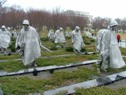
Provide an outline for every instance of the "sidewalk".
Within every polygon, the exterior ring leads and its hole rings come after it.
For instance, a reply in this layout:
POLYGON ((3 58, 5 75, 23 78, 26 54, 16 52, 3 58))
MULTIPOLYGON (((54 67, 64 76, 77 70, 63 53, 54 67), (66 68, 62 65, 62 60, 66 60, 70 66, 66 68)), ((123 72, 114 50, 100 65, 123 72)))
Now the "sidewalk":
POLYGON ((126 48, 126 41, 125 40, 121 40, 123 41, 119 42, 119 47, 126 48))
MULTIPOLYGON (((119 47, 126 48, 126 40, 121 40, 121 42, 119 42, 119 47)), ((90 38, 95 39, 97 38, 94 36, 90 38)))

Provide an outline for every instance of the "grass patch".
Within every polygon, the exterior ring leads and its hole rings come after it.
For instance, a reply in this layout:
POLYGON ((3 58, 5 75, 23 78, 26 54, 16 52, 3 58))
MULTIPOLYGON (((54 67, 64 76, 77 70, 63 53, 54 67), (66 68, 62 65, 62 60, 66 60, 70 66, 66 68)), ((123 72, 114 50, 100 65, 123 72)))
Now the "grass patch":
POLYGON ((24 77, 1 77, 0 80, 1 86, 4 93, 4 95, 28 95, 28 93, 34 93, 38 92, 38 93, 42 92, 46 90, 53 89, 58 87, 72 84, 78 82, 84 81, 88 79, 91 79, 91 75, 96 73, 92 70, 91 70, 84 68, 80 67, 82 68, 79 68, 79 69, 72 72, 62 71, 55 71, 52 77, 49 79, 34 80, 30 78, 24 77))
POLYGON ((126 40, 126 33, 115 33, 117 34, 115 35, 120 34, 121 38, 121 40, 126 40))
MULTIPOLYGON (((22 76, 18 76, 12 77, 13 76, 5 77, 0 77, 0 79, 1 87, 4 93, 4 95, 28 95, 28 93, 40 93, 50 89, 58 88, 59 87, 69 85, 76 83, 85 81, 91 79, 92 79, 92 75, 97 75, 97 71, 96 68, 97 68, 96 64, 93 64, 94 70, 83 67, 77 67, 79 68, 75 70, 70 72, 62 70, 61 71, 59 70, 54 71, 54 73, 50 78, 46 79, 41 79, 41 78, 37 80, 30 78, 22 76)), ((64 65, 72 63, 81 62, 87 60, 93 60, 98 58, 98 55, 74 55, 66 57, 49 57, 52 56, 68 54, 74 54, 74 52, 69 50, 67 51, 65 47, 69 47, 72 48, 73 46, 71 42, 71 39, 66 39, 66 43, 64 46, 64 48, 59 49, 55 49, 56 45, 53 43, 48 41, 47 37, 47 33, 43 32, 40 32, 45 34, 41 36, 41 38, 42 44, 46 47, 54 51, 52 52, 44 52, 46 51, 42 49, 42 57, 48 56, 46 57, 48 58, 38 58, 37 61, 38 66, 42 67, 46 66, 59 65, 64 65)), ((85 89, 77 89, 77 93, 76 91, 75 95, 125 95, 126 91, 125 92, 125 88, 120 88, 120 89, 116 91, 105 87, 95 87, 97 88, 85 89)), ((6 56, 0 55, 0 59, 3 60, 11 60, 0 64, 0 70, 8 71, 9 72, 16 71, 24 69, 26 69, 28 68, 24 66, 22 62, 16 61, 11 61, 16 58, 20 58, 20 55, 16 54, 10 56, 6 56)), ((93 45, 92 44, 95 44, 95 41, 91 38, 89 38, 85 36, 84 38, 83 36, 84 42, 90 43, 92 45, 90 45, 84 47, 88 53, 90 51, 95 51, 95 46, 93 45)), ((126 69, 126 67, 119 69, 112 69, 108 72, 112 72, 112 73, 124 70, 126 69)), ((126 55, 125 50, 126 49, 121 48, 121 51, 123 55, 126 55)), ((61 94, 56 94, 59 95, 63 95, 64 92, 59 93, 61 94)), ((124 59, 126 63, 126 58, 124 58, 124 59)))
POLYGON ((72 63, 80 62, 86 60, 84 56, 70 56, 66 57, 60 57, 56 58, 58 57, 52 58, 45 58, 47 59, 43 58, 44 59, 39 58, 37 61, 38 65, 40 66, 44 66, 57 65, 64 65, 72 63))
MULTIPOLYGON (((75 55, 73 56, 61 57, 47 58, 39 58, 37 59, 37 63, 39 67, 47 66, 56 65, 64 65, 68 64, 73 63, 73 64, 77 62, 81 62, 87 60, 91 60, 95 58, 96 59, 97 58, 95 54, 92 58, 91 55, 81 55, 79 56, 75 55)), ((16 71, 24 69, 28 68, 27 67, 23 65, 24 64, 20 61, 21 62, 17 61, 15 61, 9 60, 11 61, 3 62, 0 64, 0 70, 8 71, 9 72, 16 71)))
POLYGON ((61 55, 70 54, 74 54, 74 52, 67 52, 63 47, 62 49, 54 50, 52 51, 54 52, 42 52, 42 56, 48 56, 61 55))
POLYGON ((120 48, 122 55, 126 56, 126 48, 121 48, 120 46, 120 48))
POLYGON ((0 63, 0 70, 6 71, 9 72, 18 71, 22 69, 26 69, 27 67, 22 64, 24 63, 17 61, 7 61, 9 62, 4 62, 0 63))
POLYGON ((45 83, 44 82, 43 80, 38 80, 38 81, 25 77, 18 77, 20 78, 16 77, 5 77, 3 78, 4 77, 0 78, 0 83, 2 83, 2 85, 1 86, 4 93, 4 95, 28 95, 28 93, 34 92, 32 93, 41 92, 46 89, 43 87, 46 85, 42 85, 45 83))
POLYGON ((13 54, 9 56, 8 55, 4 55, 0 54, 0 60, 11 60, 15 59, 20 58, 20 55, 18 54, 13 54))
POLYGON ((119 90, 113 90, 106 87, 96 87, 88 89, 78 88, 76 93, 73 95, 125 95, 125 94, 121 92, 121 94, 119 90))

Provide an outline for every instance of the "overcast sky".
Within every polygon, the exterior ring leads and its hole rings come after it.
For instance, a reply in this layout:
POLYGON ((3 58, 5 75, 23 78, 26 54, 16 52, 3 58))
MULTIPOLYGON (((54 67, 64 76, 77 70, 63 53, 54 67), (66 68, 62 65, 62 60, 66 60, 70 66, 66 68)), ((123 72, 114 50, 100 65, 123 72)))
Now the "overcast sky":
POLYGON ((44 9, 49 10, 51 11, 52 9, 59 8, 63 10, 70 10, 68 9, 72 10, 86 12, 90 12, 88 13, 94 17, 100 16, 101 17, 109 17, 114 19, 117 18, 125 18, 126 16, 126 0, 7 0, 5 4, 3 5, 5 6, 20 5, 24 10, 28 10, 29 8, 38 9, 44 9))

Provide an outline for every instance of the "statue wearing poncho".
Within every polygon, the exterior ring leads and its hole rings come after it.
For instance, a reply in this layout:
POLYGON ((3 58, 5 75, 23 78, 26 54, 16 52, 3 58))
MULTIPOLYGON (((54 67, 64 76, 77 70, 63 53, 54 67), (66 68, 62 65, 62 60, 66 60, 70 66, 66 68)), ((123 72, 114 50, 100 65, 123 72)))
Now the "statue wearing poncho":
POLYGON ((29 65, 33 64, 34 61, 41 56, 41 51, 40 47, 39 36, 35 29, 36 28, 32 28, 34 27, 28 25, 30 23, 26 24, 27 26, 27 29, 25 29, 25 27, 22 28, 19 33, 16 41, 16 48, 19 47, 22 53, 22 60, 24 65, 29 65))

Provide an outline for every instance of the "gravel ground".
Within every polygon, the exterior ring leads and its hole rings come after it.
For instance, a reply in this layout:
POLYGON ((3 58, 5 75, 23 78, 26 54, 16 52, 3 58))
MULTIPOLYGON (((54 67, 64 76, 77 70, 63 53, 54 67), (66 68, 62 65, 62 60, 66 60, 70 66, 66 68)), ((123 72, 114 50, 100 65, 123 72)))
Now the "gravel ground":
POLYGON ((118 89, 124 87, 126 87, 126 79, 125 79, 118 81, 108 85, 106 85, 106 87, 114 89, 118 89))

